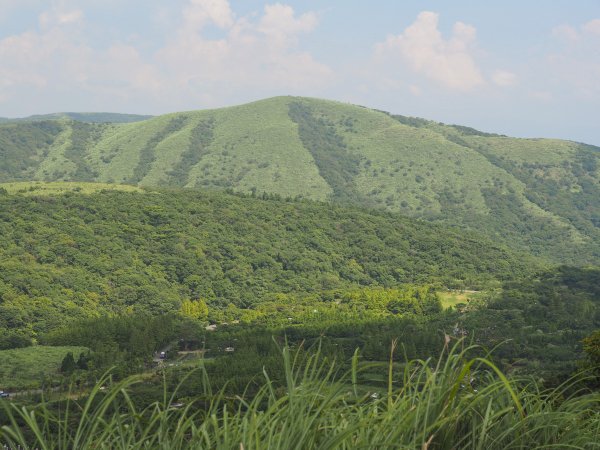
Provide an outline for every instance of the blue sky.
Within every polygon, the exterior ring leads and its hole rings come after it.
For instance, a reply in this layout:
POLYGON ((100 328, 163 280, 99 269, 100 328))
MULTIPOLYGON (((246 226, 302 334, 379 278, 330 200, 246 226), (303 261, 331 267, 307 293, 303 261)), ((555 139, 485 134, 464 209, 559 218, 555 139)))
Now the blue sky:
POLYGON ((0 116, 13 117, 60 111, 107 111, 157 114, 175 111, 219 107, 286 94, 322 97, 516 136, 565 138, 600 145, 600 0, 509 1, 497 2, 459 1, 393 1, 311 0, 268 3, 252 0, 0 0, 0 116))

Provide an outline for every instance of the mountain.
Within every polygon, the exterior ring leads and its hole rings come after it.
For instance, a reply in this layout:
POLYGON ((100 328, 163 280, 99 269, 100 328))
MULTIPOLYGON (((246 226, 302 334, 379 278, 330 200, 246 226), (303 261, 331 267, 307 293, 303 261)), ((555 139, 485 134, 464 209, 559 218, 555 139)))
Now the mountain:
POLYGON ((19 330, 31 334, 56 328, 68 319, 129 312, 149 312, 156 315, 178 310, 183 300, 202 298, 213 308, 226 308, 230 303, 245 308, 269 300, 279 293, 310 292, 368 286, 392 287, 404 283, 435 283, 452 287, 492 287, 542 267, 535 260, 518 254, 473 233, 455 232, 441 226, 383 211, 371 211, 307 201, 247 198, 226 193, 186 190, 146 190, 138 193, 107 189, 94 185, 60 195, 39 190, 26 190, 27 195, 11 194, 0 188, 0 329, 19 330))
POLYGON ((323 100, 294 97, 277 97, 240 106, 211 110, 176 113, 127 124, 89 123, 65 120, 10 123, 0 125, 0 181, 37 180, 56 181, 67 180, 194 188, 227 188, 246 193, 267 193, 383 209, 482 232, 490 238, 557 263, 598 264, 600 257, 600 148, 574 142, 551 139, 520 139, 482 132, 467 127, 447 125, 421 119, 395 115, 358 106, 323 100))

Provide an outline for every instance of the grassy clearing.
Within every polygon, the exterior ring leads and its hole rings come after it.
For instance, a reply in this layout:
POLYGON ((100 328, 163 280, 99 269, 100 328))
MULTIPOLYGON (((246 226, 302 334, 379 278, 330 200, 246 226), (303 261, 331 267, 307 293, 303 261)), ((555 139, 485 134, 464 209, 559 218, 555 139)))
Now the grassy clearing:
POLYGON ((19 349, 4 350, 0 351, 0 389, 6 390, 34 388, 38 388, 44 379, 47 379, 57 375, 62 361, 65 356, 68 352, 72 352, 76 358, 83 352, 87 352, 87 349, 83 347, 67 346, 59 346, 55 347, 47 346, 35 346, 19 349))
POLYGON ((50 195, 63 194, 69 192, 75 192, 83 194, 89 194, 105 190, 112 190, 128 192, 144 192, 141 188, 135 186, 100 183, 76 182, 50 182, 33 181, 29 182, 22 182, 0 183, 0 188, 4 188, 9 194, 36 195, 50 195))
POLYGON ((442 307, 445 309, 456 306, 458 304, 467 304, 472 296, 472 294, 467 293, 463 291, 438 291, 437 294, 442 304, 442 307))
MULTIPOLYGON (((361 369, 357 354, 352 360, 352 369, 340 378, 335 368, 316 354, 298 364, 297 356, 283 349, 283 361, 286 376, 281 387, 272 382, 266 373, 262 388, 254 398, 228 397, 205 390, 203 406, 167 393, 163 400, 142 408, 136 407, 127 391, 140 379, 133 378, 112 385, 110 390, 102 392, 99 386, 110 383, 108 378, 101 380, 84 404, 57 408, 47 404, 40 405, 34 414, 15 405, 7 407, 8 418, 0 433, 0 443, 15 448, 20 445, 27 448, 128 449, 164 448, 173 449, 202 448, 225 449, 341 449, 374 448, 470 449, 597 448, 597 438, 600 427, 600 394, 569 396, 567 384, 544 393, 535 383, 510 381, 489 360, 469 356, 473 348, 463 348, 463 343, 459 342, 438 360, 412 361, 401 370, 382 364, 378 366, 388 385, 379 392, 362 392, 356 381, 361 369)), ((205 376, 201 370, 192 376, 205 376)))

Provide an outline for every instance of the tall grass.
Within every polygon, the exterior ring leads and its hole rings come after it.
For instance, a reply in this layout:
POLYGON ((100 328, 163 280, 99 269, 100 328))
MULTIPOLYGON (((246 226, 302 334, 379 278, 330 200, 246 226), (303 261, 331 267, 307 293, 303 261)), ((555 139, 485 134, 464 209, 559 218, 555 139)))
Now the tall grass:
POLYGON ((165 389, 163 399, 142 409, 137 409, 127 391, 140 379, 134 377, 115 384, 104 394, 99 387, 109 379, 101 380, 74 416, 72 403, 57 414, 44 404, 32 409, 6 406, 9 423, 1 428, 0 442, 12 448, 65 449, 172 449, 195 448, 218 449, 462 449, 600 448, 600 394, 573 392, 577 379, 550 391, 543 391, 533 382, 525 383, 509 379, 486 358, 471 357, 473 347, 463 346, 461 342, 445 350, 438 360, 412 360, 398 374, 392 361, 380 368, 388 373, 388 386, 378 397, 359 385, 360 372, 366 369, 372 371, 377 364, 358 364, 358 352, 354 355, 349 373, 341 373, 316 351, 305 359, 286 348, 282 350, 286 386, 276 386, 265 372, 262 388, 252 397, 228 397, 222 393, 210 395, 206 373, 202 371, 189 375, 205 377, 205 396, 211 400, 201 409, 191 403, 178 410, 174 404, 175 394, 169 395, 165 389))

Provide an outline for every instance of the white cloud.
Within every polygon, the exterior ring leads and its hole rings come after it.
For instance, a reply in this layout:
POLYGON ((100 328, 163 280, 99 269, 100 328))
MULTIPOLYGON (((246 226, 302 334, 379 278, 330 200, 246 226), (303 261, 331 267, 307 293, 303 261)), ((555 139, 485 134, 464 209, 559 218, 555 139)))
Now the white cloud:
POLYGON ((156 53, 156 62, 169 70, 169 79, 182 89, 190 89, 197 92, 205 86, 207 90, 221 86, 227 91, 252 88, 295 89, 319 86, 331 80, 332 71, 326 66, 318 62, 308 53, 296 50, 298 35, 312 31, 317 24, 316 14, 308 13, 297 16, 292 7, 279 4, 267 5, 262 16, 256 22, 244 17, 233 20, 229 12, 227 0, 194 3, 196 16, 203 25, 211 22, 224 28, 224 37, 209 40, 194 28, 185 28, 171 41, 156 53), (200 3, 210 3, 211 10, 207 9, 200 3), (208 14, 212 10, 223 12, 218 14, 208 14))
POLYGON ((552 29, 552 34, 557 37, 569 41, 577 41, 579 38, 579 34, 577 30, 573 27, 569 25, 561 25, 556 27, 552 29))
POLYGON ((54 9, 41 13, 39 19, 40 25, 44 28, 49 28, 55 26, 59 26, 82 23, 83 18, 83 13, 80 9, 70 10, 64 10, 60 8, 54 8, 54 9))
POLYGON ((575 42, 583 38, 590 37, 595 35, 600 36, 600 19, 592 19, 577 28, 567 24, 563 24, 556 27, 552 31, 553 35, 568 41, 575 42))
POLYGON ((317 15, 311 12, 304 14, 297 18, 292 7, 287 5, 275 4, 275 5, 265 5, 265 13, 258 25, 257 30, 262 33, 273 43, 277 45, 285 45, 296 38, 298 34, 312 31, 316 26, 318 22, 317 15))
MULTIPOLYGON (((69 40, 68 36, 61 29, 52 29, 42 34, 31 32, 10 36, 0 40, 0 59, 2 63, 0 71, 4 85, 13 88, 19 86, 29 86, 35 88, 42 88, 51 85, 53 81, 66 75, 70 78, 69 68, 76 66, 79 61, 85 58, 86 48, 78 46, 69 40)), ((7 97, 9 93, 4 93, 7 97)))
POLYGON ((546 56, 539 69, 540 78, 551 82, 556 86, 560 86, 563 93, 567 88, 570 94, 585 102, 596 101, 600 98, 600 86, 597 81, 600 77, 600 48, 599 44, 600 30, 600 19, 592 19, 578 26, 574 26, 567 24, 560 25, 552 30, 554 36, 564 41, 565 46, 557 46, 552 53, 546 56))
POLYGON ((39 16, 40 31, 30 31, 0 39, 0 101, 15 98, 26 90, 39 90, 40 94, 57 96, 63 91, 65 98, 74 98, 86 93, 104 101, 109 98, 139 100, 147 104, 154 99, 156 104, 175 109, 208 106, 204 102, 218 92, 221 105, 226 98, 271 95, 297 90, 317 88, 331 81, 332 73, 330 68, 314 59, 312 55, 297 48, 300 35, 313 31, 319 20, 314 13, 297 14, 291 6, 281 4, 267 5, 261 14, 238 18, 227 0, 189 0, 181 9, 179 25, 168 34, 168 39, 154 51, 143 54, 134 46, 114 41, 103 48, 92 47, 86 32, 88 25, 81 10, 68 8, 60 1, 39 16), (203 29, 213 25, 222 31, 219 37, 206 37, 203 29))
POLYGON ((600 19, 594 19, 582 25, 582 29, 584 33, 592 34, 596 35, 600 35, 600 19))
POLYGON ((399 60, 406 64, 416 73, 424 76, 447 88, 460 91, 468 91, 480 86, 485 83, 482 73, 475 61, 474 54, 474 46, 476 38, 476 28, 458 21, 454 26, 452 36, 445 40, 438 28, 439 14, 432 12, 424 11, 419 14, 415 22, 398 35, 389 35, 385 42, 376 44, 375 50, 377 59, 381 61, 390 60, 399 60))
POLYGON ((226 0, 190 0, 188 4, 184 8, 183 12, 184 22, 184 29, 187 33, 191 30, 198 31, 206 25, 212 23, 221 28, 227 28, 232 26, 234 22, 234 16, 228 1, 226 0))
POLYGON ((420 87, 416 85, 410 85, 409 88, 410 92, 414 95, 416 96, 420 96, 422 93, 422 91, 420 87))
POLYGON ((507 87, 514 86, 517 82, 517 76, 513 73, 508 71, 500 70, 496 70, 492 75, 492 81, 497 85, 501 87, 507 87))

